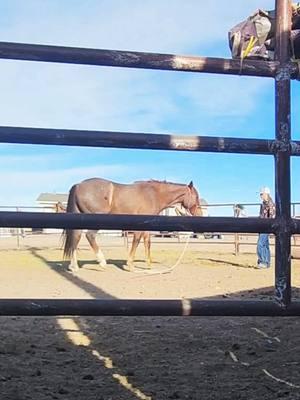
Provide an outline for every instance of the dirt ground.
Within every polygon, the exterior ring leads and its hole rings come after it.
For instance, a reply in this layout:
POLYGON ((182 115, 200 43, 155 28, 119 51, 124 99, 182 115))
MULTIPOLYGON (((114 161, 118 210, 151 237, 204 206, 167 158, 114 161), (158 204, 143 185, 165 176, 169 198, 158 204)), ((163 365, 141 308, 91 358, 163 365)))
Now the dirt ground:
MULTIPOLYGON (((134 399, 151 400, 180 399, 300 399, 300 365, 299 318, 184 318, 156 317, 38 318, 1 317, 0 344, 0 400, 47 399, 128 400, 134 399)), ((195 242, 191 242, 181 262, 170 274, 145 275, 142 247, 137 254, 136 273, 125 272, 122 267, 127 253, 121 238, 103 239, 103 251, 109 263, 105 271, 100 270, 85 242, 81 244, 79 256, 81 269, 75 277, 66 271, 67 263, 63 261, 58 235, 47 237, 27 237, 17 251, 11 238, 0 240, 0 289, 2 298, 122 298, 147 299, 214 298, 271 299, 273 294, 274 266, 269 270, 257 270, 255 254, 246 253, 234 256, 231 248, 220 243, 206 246, 195 242)), ((175 264, 185 244, 166 239, 153 243, 153 270, 158 272, 175 264)), ((300 260, 293 260, 292 277, 294 298, 300 298, 300 260)))

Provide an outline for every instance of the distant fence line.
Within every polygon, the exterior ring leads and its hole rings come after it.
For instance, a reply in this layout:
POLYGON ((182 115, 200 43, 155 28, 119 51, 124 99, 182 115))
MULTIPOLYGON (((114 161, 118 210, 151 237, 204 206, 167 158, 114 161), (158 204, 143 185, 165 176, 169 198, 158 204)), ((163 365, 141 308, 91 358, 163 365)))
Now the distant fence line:
MULTIPOLYGON (((53 210, 54 213, 56 208, 56 203, 53 203, 53 205, 28 206, 5 205, 0 205, 0 209, 12 211, 21 211, 26 210, 24 211, 38 210, 53 210)), ((243 206, 244 207, 257 207, 259 208, 261 203, 257 202, 241 203, 243 202, 238 202, 234 203, 212 203, 203 205, 204 208, 231 208, 232 210, 232 215, 234 206, 239 205, 243 206)), ((300 215, 300 202, 292 202, 291 205, 291 209, 292 215, 293 217, 297 216, 297 207, 299 207, 299 217, 300 215)))
MULTIPOLYGON (((153 236, 165 238, 165 240, 170 237, 176 238, 178 243, 186 240, 187 235, 194 236, 194 243, 205 244, 210 247, 219 244, 232 246, 234 254, 237 255, 241 253, 241 247, 250 246, 255 246, 257 234, 253 233, 242 234, 242 233, 220 233, 219 237, 215 235, 211 237, 209 235, 198 233, 194 235, 189 232, 172 232, 170 235, 165 232, 153 232, 153 236), (214 239, 215 236, 218 240, 208 240, 210 239, 214 239)), ((22 247, 21 239, 28 235, 35 234, 49 234, 62 232, 62 229, 50 229, 12 228, 0 228, 0 238, 2 237, 15 236, 16 238, 18 248, 22 247)), ((31 211, 38 209, 48 211, 52 209, 54 213, 56 209, 56 204, 51 205, 29 206, 8 206, 10 205, 0 206, 0 210, 3 209, 17 211, 19 212, 24 210, 31 211)), ((231 208, 233 214, 235 205, 240 205, 244 207, 258 207, 259 209, 261 203, 252 203, 213 203, 204 205, 209 209, 212 208, 231 208)), ((100 230, 99 234, 113 236, 121 236, 123 231, 100 230)), ((300 216, 300 210, 298 215, 296 209, 300 206, 300 202, 292 202, 291 207, 292 217, 300 216)), ((293 248, 300 248, 300 242, 299 235, 294 235, 291 244, 293 248)), ((125 234, 125 244, 128 248, 130 234, 129 236, 127 231, 125 234)), ((274 245, 271 234, 270 244, 272 248, 274 245)), ((174 239, 172 243, 176 243, 174 239)))

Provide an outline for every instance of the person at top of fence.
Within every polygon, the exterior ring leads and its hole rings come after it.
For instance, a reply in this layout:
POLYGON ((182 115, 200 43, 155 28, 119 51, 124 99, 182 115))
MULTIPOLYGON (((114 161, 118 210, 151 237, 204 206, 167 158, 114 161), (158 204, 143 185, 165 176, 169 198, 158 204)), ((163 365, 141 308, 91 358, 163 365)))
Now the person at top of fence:
MULTIPOLYGON (((269 240, 269 234, 264 233, 260 233, 258 238, 257 247, 257 254, 258 258, 257 265, 259 269, 270 268, 271 258, 269 240)), ((262 187, 260 190, 260 197, 262 202, 260 208, 260 212, 259 214, 260 218, 275 218, 275 206, 270 194, 270 189, 267 187, 262 187)))

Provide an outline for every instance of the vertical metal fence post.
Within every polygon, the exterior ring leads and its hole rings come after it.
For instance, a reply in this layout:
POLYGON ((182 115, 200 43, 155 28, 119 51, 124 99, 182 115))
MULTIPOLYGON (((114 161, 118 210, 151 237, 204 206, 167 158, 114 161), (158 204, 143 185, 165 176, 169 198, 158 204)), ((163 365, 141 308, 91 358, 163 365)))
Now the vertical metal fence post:
POLYGON ((276 299, 281 306, 285 307, 289 305, 291 300, 291 239, 290 224, 291 220, 290 159, 290 151, 289 153, 291 135, 290 106, 291 101, 290 84, 291 73, 290 72, 290 44, 291 22, 291 0, 276 0, 276 41, 275 58, 279 63, 279 65, 275 79, 275 102, 276 138, 278 146, 278 150, 275 156, 275 177, 276 199, 276 216, 279 222, 276 236, 275 251, 275 291, 276 299))
MULTIPOLYGON (((19 251, 20 247, 20 228, 17 228, 17 248, 19 251)), ((19 212, 19 208, 17 206, 16 208, 16 212, 19 212)))
POLYGON ((240 234, 236 233, 234 235, 234 253, 236 257, 239 253, 239 235, 240 234))

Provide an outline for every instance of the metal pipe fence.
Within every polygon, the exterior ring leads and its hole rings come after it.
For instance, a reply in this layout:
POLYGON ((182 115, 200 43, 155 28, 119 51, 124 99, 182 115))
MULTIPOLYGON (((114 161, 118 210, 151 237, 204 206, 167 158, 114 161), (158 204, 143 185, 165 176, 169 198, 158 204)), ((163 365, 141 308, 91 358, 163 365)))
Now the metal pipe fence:
MULTIPOLYGON (((100 132, 16 127, 0 127, 0 143, 21 143, 89 146, 181 151, 204 151, 253 154, 267 154, 274 157, 275 165, 276 218, 272 220, 265 220, 257 218, 203 217, 173 217, 146 215, 87 215, 59 214, 28 212, 24 213, 4 211, 0 212, 0 227, 69 228, 140 230, 159 230, 205 232, 214 231, 243 233, 262 232, 275 234, 275 295, 276 303, 248 302, 225 303, 221 302, 190 302, 188 315, 300 315, 299 301, 291 303, 291 234, 300 233, 300 221, 291 217, 291 183, 290 164, 291 156, 300 156, 300 143, 291 141, 290 102, 291 98, 290 81, 299 77, 299 63, 290 60, 289 48, 291 29, 291 0, 276 0, 276 38, 275 61, 244 61, 203 57, 191 57, 163 54, 108 50, 81 49, 77 48, 0 42, 0 58, 5 59, 79 64, 131 68, 157 69, 161 70, 257 76, 275 78, 275 108, 276 128, 274 140, 223 138, 218 136, 214 137, 163 135, 116 132, 100 132)), ((90 304, 82 301, 62 303, 58 300, 45 300, 42 304, 38 302, 24 302, 19 303, 14 300, 0 300, 0 314, 12 313, 21 315, 26 311, 28 315, 46 315, 48 311, 52 315, 73 313, 95 315, 163 315, 177 315, 178 310, 174 311, 173 304, 169 302, 159 303, 136 301, 128 312, 127 301, 112 304, 100 300, 90 304), (72 306, 76 303, 76 309, 72 306)))

